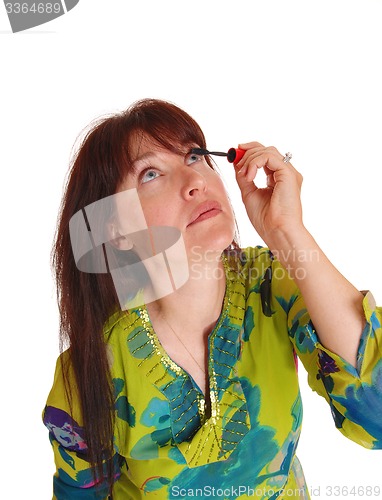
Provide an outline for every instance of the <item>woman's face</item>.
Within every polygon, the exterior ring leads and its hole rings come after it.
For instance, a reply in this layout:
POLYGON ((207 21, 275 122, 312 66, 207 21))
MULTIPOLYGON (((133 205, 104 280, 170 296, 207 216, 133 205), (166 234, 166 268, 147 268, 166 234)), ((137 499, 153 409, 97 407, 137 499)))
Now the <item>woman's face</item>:
POLYGON ((135 158, 134 165, 134 172, 129 173, 119 189, 120 191, 136 188, 145 218, 148 226, 173 226, 181 231, 188 255, 202 255, 208 252, 215 252, 220 253, 231 244, 235 231, 235 222, 233 212, 220 176, 207 163, 204 156, 191 154, 187 151, 183 154, 177 154, 165 149, 147 138, 135 141, 132 145, 131 157, 135 158))

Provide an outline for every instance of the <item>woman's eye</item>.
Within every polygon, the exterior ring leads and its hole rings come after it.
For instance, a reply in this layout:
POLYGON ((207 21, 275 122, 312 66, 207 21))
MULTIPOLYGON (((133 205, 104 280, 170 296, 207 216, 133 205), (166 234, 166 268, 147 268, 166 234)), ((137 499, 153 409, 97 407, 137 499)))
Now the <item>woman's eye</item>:
POLYGON ((147 169, 149 170, 144 171, 141 176, 141 181, 142 183, 146 183, 156 178, 160 175, 157 171, 152 169, 147 169))
POLYGON ((202 160, 203 158, 203 156, 197 154, 191 153, 187 155, 186 162, 189 165, 198 161, 202 160))

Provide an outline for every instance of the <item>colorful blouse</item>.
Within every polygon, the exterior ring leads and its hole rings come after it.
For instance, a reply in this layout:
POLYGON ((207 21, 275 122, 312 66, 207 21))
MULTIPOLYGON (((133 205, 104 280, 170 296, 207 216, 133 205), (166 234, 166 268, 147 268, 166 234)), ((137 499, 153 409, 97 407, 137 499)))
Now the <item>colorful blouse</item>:
MULTIPOLYGON (((104 332, 110 356, 111 372, 115 390, 115 462, 119 470, 112 500, 152 498, 169 499, 198 497, 202 498, 241 499, 310 498, 296 451, 302 420, 302 407, 297 374, 297 357, 307 370, 310 387, 328 401, 336 427, 347 437, 367 448, 382 449, 382 308, 376 308, 371 293, 365 294, 363 304, 366 322, 359 347, 356 368, 321 344, 311 322, 299 290, 281 265, 266 248, 246 248, 239 257, 225 257, 226 291, 221 315, 209 338, 208 364, 210 407, 206 407, 204 395, 193 379, 165 353, 153 329, 145 306, 116 314, 109 319, 104 332)), ((70 414, 63 384, 61 366, 58 361, 53 385, 44 412, 44 423, 49 429, 57 470, 54 477, 54 498, 59 500, 107 498, 107 494, 96 490, 87 460, 80 413, 75 403, 70 414)))

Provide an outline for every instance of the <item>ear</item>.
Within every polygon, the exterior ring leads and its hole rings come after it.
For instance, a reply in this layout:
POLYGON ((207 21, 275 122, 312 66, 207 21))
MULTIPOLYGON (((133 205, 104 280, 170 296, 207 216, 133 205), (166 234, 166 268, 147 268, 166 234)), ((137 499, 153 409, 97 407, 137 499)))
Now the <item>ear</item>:
POLYGON ((110 223, 108 227, 109 239, 109 243, 115 247, 120 250, 126 250, 124 251, 130 250, 133 248, 133 244, 132 240, 128 238, 128 236, 120 234, 117 227, 115 223, 110 223))

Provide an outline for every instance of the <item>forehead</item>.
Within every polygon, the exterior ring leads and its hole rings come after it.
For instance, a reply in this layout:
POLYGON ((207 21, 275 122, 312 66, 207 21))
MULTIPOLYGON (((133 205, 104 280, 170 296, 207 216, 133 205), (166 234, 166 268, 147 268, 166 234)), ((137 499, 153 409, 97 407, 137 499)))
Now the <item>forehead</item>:
POLYGON ((143 158, 151 154, 169 152, 179 154, 186 154, 196 144, 181 144, 178 142, 163 144, 144 133, 135 133, 129 140, 129 156, 132 163, 134 163, 143 158))
POLYGON ((150 136, 142 134, 136 134, 129 139, 128 146, 129 166, 125 175, 118 187, 117 192, 136 187, 137 176, 143 165, 150 164, 150 159, 164 154, 173 153, 184 155, 191 149, 189 147, 178 145, 170 149, 161 144, 150 136))
POLYGON ((162 152, 167 150, 156 141, 149 137, 140 135, 140 136, 135 135, 129 142, 129 155, 133 163, 134 163, 152 153, 157 153, 162 152))

